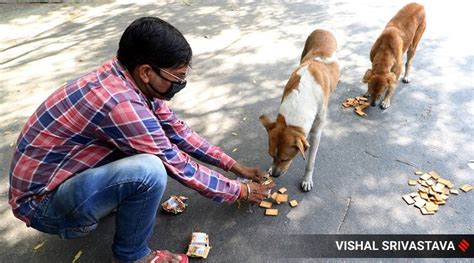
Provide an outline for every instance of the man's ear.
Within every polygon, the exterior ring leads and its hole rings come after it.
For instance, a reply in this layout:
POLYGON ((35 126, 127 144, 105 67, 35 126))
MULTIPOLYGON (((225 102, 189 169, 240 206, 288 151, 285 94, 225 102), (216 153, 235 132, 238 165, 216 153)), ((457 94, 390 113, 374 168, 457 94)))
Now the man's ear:
POLYGON ((152 69, 148 64, 144 64, 140 65, 137 65, 133 71, 135 73, 134 75, 138 76, 143 83, 148 84, 150 81, 150 77, 152 69))
POLYGON ((389 86, 389 87, 394 88, 396 86, 397 80, 396 76, 393 72, 389 72, 391 73, 388 73, 387 78, 387 82, 389 86))
POLYGON ((310 146, 306 139, 307 138, 302 137, 298 137, 296 140, 296 147, 300 152, 304 160, 306 160, 305 153, 310 146))
POLYGON ((372 69, 368 69, 365 74, 362 80, 363 83, 368 83, 373 74, 372 73, 372 69))
POLYGON ((261 115, 259 118, 260 122, 265 128, 268 131, 272 130, 276 125, 276 123, 271 121, 268 116, 264 115, 261 115))

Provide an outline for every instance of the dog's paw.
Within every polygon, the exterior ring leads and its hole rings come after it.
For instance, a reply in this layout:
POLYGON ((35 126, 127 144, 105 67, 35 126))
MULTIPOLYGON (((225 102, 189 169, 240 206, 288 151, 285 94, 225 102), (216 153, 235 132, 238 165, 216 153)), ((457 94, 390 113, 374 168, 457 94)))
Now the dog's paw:
POLYGON ((384 101, 386 100, 382 101, 380 105, 381 109, 386 109, 390 107, 390 101, 384 101))
POLYGON ((370 94, 367 90, 367 92, 363 94, 363 97, 368 98, 370 97, 370 94))
POLYGON ((403 77, 402 80, 402 82, 407 84, 407 83, 411 82, 410 81, 408 77, 403 77))
POLYGON ((306 192, 311 190, 313 187, 313 181, 311 179, 309 180, 304 179, 301 185, 302 189, 306 192))

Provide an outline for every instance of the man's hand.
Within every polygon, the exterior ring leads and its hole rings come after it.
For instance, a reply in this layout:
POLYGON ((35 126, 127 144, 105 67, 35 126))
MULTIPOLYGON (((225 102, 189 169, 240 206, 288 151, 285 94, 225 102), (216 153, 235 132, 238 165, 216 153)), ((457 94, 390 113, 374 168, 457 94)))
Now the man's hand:
POLYGON ((258 168, 254 167, 249 167, 242 165, 237 162, 232 166, 233 167, 229 170, 238 176, 250 179, 253 181, 260 183, 263 181, 263 176, 266 174, 258 168))
POLYGON ((239 197, 239 200, 243 200, 251 203, 258 204, 265 199, 269 197, 271 190, 275 185, 275 183, 273 182, 267 185, 263 185, 253 182, 251 182, 247 184, 241 183, 241 193, 239 197))

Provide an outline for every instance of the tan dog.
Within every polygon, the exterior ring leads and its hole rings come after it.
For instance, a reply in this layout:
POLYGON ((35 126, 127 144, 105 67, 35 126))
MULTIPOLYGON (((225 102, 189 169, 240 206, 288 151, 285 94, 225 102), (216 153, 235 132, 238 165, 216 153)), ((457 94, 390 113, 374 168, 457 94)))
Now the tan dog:
POLYGON ((367 70, 362 81, 368 84, 368 90, 365 96, 370 97, 370 102, 371 106, 375 106, 379 98, 384 94, 386 94, 380 106, 383 109, 390 107, 390 101, 395 91, 396 85, 402 70, 404 52, 407 52, 407 60, 405 66, 405 74, 403 78, 404 84, 409 82, 410 67, 418 45, 426 26, 424 6, 415 3, 411 3, 402 8, 389 22, 373 46, 370 53, 370 59, 372 63, 372 69, 367 70))
POLYGON ((329 31, 321 30, 315 30, 307 38, 298 68, 293 71, 285 87, 278 116, 274 123, 267 116, 261 115, 260 121, 267 131, 269 140, 269 154, 273 159, 271 171, 272 176, 277 177, 285 173, 288 169, 294 157, 300 152, 306 161, 305 152, 309 149, 309 157, 307 161, 302 186, 304 191, 312 190, 313 184, 312 177, 314 164, 328 105, 329 96, 336 86, 339 80, 340 71, 338 62, 335 54, 337 46, 335 38, 329 31))

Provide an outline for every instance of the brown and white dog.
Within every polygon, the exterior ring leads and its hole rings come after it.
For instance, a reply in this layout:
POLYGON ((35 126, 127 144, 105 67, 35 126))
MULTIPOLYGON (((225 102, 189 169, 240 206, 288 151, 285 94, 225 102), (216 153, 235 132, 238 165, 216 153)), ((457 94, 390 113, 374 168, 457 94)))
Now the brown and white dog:
POLYGON ((335 88, 339 80, 340 71, 338 61, 335 55, 337 44, 333 35, 328 31, 319 29, 312 32, 307 39, 300 60, 300 64, 292 73, 285 87, 277 119, 274 123, 265 115, 260 116, 260 121, 268 132, 269 148, 268 154, 274 159, 271 169, 271 175, 277 177, 285 173, 288 169, 294 157, 300 153, 306 161, 306 166, 302 187, 304 191, 312 190, 313 184, 312 177, 316 155, 320 141, 322 128, 324 123, 330 94, 335 88), (306 160, 305 153, 309 147, 309 156, 306 160))
POLYGON ((368 83, 368 90, 365 96, 370 97, 370 102, 371 106, 375 106, 379 98, 385 94, 385 96, 380 106, 383 109, 390 107, 391 98, 395 92, 396 85, 402 70, 404 53, 407 52, 407 60, 405 66, 405 74, 403 78, 404 84, 409 82, 410 67, 418 45, 426 26, 424 6, 416 3, 412 3, 403 7, 389 22, 382 33, 376 41, 373 46, 370 53, 370 59, 372 63, 372 69, 367 70, 361 82, 368 83))

